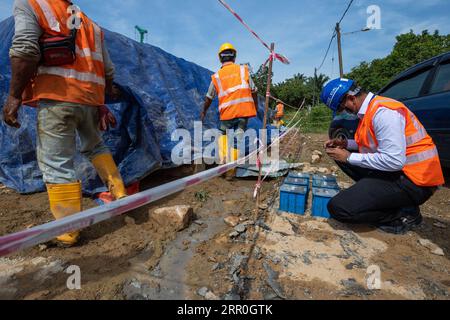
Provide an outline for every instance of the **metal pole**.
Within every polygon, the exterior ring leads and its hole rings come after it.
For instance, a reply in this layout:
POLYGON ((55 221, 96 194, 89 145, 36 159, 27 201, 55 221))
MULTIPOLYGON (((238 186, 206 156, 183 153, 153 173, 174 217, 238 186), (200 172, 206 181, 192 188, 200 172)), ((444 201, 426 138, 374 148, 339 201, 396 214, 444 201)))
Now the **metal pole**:
POLYGON ((344 77, 343 64, 342 50, 341 39, 341 33, 340 24, 338 23, 336 24, 336 28, 338 47, 339 61, 340 73, 340 77, 342 78, 344 77))
MULTIPOLYGON (((263 130, 266 130, 267 127, 268 115, 270 99, 270 95, 272 80, 273 60, 272 53, 274 52, 275 48, 275 44, 271 42, 271 56, 269 60, 269 66, 267 82, 266 96, 265 103, 265 109, 263 126, 263 130)), ((258 185, 262 188, 262 165, 259 169, 258 181, 258 185)), ((258 209, 260 205, 260 199, 261 189, 259 189, 257 195, 257 205, 258 209)), ((261 139, 262 143, 266 143, 267 135, 261 139)))

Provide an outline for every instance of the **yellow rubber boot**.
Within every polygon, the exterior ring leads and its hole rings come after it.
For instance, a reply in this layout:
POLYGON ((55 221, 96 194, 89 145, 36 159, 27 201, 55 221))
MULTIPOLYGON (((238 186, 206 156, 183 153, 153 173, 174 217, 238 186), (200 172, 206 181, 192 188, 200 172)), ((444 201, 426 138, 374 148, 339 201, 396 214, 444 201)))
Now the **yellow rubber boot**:
POLYGON ((98 174, 104 183, 107 185, 108 189, 116 200, 122 199, 127 196, 127 193, 122 179, 118 169, 113 159, 111 154, 102 154, 95 157, 92 162, 98 174))
POLYGON ((222 135, 219 139, 219 156, 220 162, 221 164, 225 164, 227 163, 228 153, 228 140, 226 135, 222 135))
MULTIPOLYGON (((233 162, 238 160, 239 158, 239 149, 232 148, 231 151, 231 157, 230 162, 233 162)), ((227 172, 226 175, 227 180, 232 180, 236 175, 236 168, 227 172)))
MULTIPOLYGON (((82 193, 81 182, 66 184, 47 184, 47 190, 49 198, 50 209, 54 217, 58 220, 82 211, 82 193)), ((78 242, 80 233, 79 231, 73 231, 60 236, 56 238, 57 244, 67 247, 73 246, 78 242)))

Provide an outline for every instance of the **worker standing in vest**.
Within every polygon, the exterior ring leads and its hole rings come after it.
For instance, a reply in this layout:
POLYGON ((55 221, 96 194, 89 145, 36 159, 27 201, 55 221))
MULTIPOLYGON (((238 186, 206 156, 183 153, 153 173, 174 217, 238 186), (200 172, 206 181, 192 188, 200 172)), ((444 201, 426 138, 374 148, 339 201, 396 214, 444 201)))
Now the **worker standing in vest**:
MULTIPOLYGON (((10 52, 12 72, 9 95, 3 109, 4 120, 8 125, 16 128, 20 127, 17 118, 19 108, 24 104, 38 107, 38 115, 37 160, 47 187, 51 212, 57 220, 82 211, 82 191, 81 182, 77 180, 74 165, 74 159, 76 152, 76 133, 81 143, 81 153, 89 159, 115 198, 120 199, 127 195, 121 176, 109 150, 103 143, 100 130, 107 130, 110 125, 114 127, 117 122, 105 105, 105 93, 112 97, 119 95, 113 86, 114 68, 104 42, 104 35, 100 28, 69 1, 31 0, 16 0, 14 4, 15 34, 10 52), (51 46, 58 46, 58 52, 54 55, 43 49, 43 41, 55 41, 51 39, 57 39, 51 46), (68 46, 60 43, 56 37, 66 37, 65 43, 73 43, 68 46), (71 51, 74 60, 69 64, 71 51)), ((76 244, 79 239, 80 231, 72 231, 57 238, 57 244, 68 247, 76 244)))
MULTIPOLYGON (((258 103, 257 89, 253 82, 247 65, 236 65, 237 52, 233 45, 229 43, 225 43, 220 47, 219 54, 219 58, 222 65, 221 69, 212 76, 212 81, 205 99, 204 109, 201 115, 201 120, 204 121, 207 112, 213 100, 218 96, 219 102, 219 110, 221 123, 220 128, 222 135, 219 142, 219 157, 222 164, 225 163, 235 161, 239 158, 239 150, 234 143, 227 138, 227 130, 234 130, 237 132, 238 140, 237 146, 247 128, 249 118, 256 117, 257 113, 258 103)), ((235 169, 226 174, 227 179, 231 180, 235 173, 235 169)))
POLYGON ((283 119, 284 115, 284 104, 280 102, 279 102, 276 107, 276 113, 274 119, 275 125, 278 129, 279 128, 283 125, 284 125, 283 119))
POLYGON ((403 234, 422 223, 422 217, 419 206, 423 204, 434 194, 438 187, 445 183, 437 149, 432 139, 415 115, 401 102, 366 92, 353 81, 346 79, 334 79, 324 87, 321 98, 324 103, 335 112, 347 111, 358 116, 360 121, 354 140, 345 141, 337 139, 329 141, 325 144, 328 155, 337 162, 343 171, 357 183, 353 186, 341 192, 329 202, 328 209, 333 218, 344 223, 372 225, 388 233, 403 234))

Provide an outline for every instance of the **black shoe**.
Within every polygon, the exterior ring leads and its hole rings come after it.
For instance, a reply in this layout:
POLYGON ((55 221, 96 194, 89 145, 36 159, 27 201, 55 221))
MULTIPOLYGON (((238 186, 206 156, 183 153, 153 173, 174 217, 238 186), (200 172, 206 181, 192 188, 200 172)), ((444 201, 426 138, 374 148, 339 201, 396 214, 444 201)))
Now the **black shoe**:
POLYGON ((398 219, 389 224, 378 226, 378 229, 384 232, 397 235, 401 235, 405 234, 421 224, 423 222, 423 218, 418 207, 413 207, 409 208, 405 208, 400 210, 405 213, 405 216, 398 219))

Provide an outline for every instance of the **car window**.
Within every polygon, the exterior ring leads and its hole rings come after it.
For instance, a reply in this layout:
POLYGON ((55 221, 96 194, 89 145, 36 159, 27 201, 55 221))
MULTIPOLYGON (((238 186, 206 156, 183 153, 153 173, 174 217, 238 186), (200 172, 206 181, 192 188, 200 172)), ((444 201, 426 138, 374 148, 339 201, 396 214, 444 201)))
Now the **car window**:
POLYGON ((440 66, 437 72, 435 80, 432 87, 430 91, 431 94, 436 93, 447 91, 450 91, 450 62, 447 62, 447 63, 440 66))
POLYGON ((395 84, 382 93, 383 95, 393 99, 401 100, 418 97, 425 81, 430 73, 431 69, 426 71, 422 72, 411 77, 400 81, 395 84))

